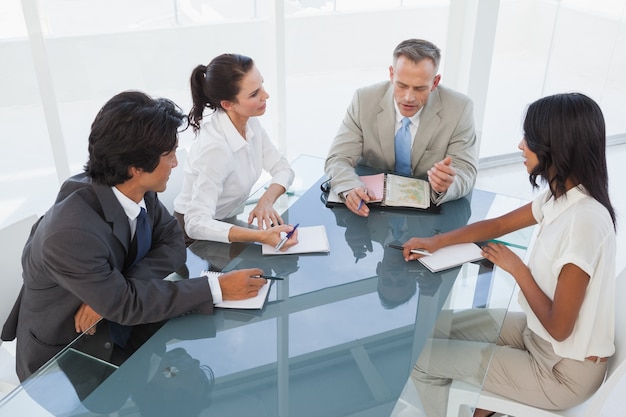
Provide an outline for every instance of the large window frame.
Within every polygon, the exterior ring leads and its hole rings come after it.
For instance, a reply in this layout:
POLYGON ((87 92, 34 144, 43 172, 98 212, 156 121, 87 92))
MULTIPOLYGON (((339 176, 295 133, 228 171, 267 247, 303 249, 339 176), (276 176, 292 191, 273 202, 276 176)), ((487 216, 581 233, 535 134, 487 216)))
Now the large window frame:
MULTIPOLYGON (((102 22, 72 28, 68 22, 85 20, 75 14, 68 21, 56 21, 52 18, 81 12, 76 3, 63 0, 10 0, 4 5, 14 32, 0 31, 0 47, 7 58, 0 81, 3 93, 0 111, 8 109, 5 116, 0 115, 0 127, 12 138, 22 134, 12 121, 25 119, 33 123, 27 128, 49 147, 37 145, 38 167, 31 167, 19 141, 12 144, 15 158, 0 178, 47 176, 45 181, 34 181, 32 192, 45 196, 44 208, 54 200, 53 191, 40 190, 53 170, 57 184, 81 169, 86 157, 86 142, 90 124, 102 103, 122 89, 140 89, 152 95, 170 97, 186 111, 190 108, 188 77, 193 67, 222 52, 239 52, 254 57, 272 97, 262 123, 279 148, 291 159, 301 153, 324 157, 356 87, 387 79, 393 46, 407 37, 423 37, 436 43, 443 51, 441 70, 444 84, 470 96, 474 102, 476 127, 481 147, 480 169, 505 164, 520 158, 516 147, 522 135, 521 122, 527 104, 546 94, 573 90, 582 91, 598 101, 605 112, 610 144, 626 143, 626 119, 620 115, 626 104, 626 82, 621 76, 626 66, 626 0, 398 0, 393 2, 370 0, 242 0, 236 3, 219 0, 160 0, 141 18, 129 16, 110 22, 110 32, 102 22), (12 119, 11 113, 25 108, 29 115, 12 119)), ((194 139, 190 131, 180 136, 183 148, 194 139)), ((91 7, 104 4, 116 8, 110 1, 90 0, 91 7)), ((149 0, 135 0, 122 3, 137 5, 149 0)))

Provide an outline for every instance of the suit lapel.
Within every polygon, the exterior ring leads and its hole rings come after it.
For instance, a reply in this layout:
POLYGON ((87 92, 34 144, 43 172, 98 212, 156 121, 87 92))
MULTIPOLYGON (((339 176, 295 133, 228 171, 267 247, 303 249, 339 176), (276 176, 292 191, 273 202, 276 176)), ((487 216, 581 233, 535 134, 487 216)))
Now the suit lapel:
POLYGON ((422 111, 419 122, 419 125, 413 142, 411 162, 413 172, 431 140, 439 125, 441 120, 439 113, 441 109, 441 102, 438 89, 435 89, 430 95, 428 100, 422 111))
POLYGON ((395 145, 394 141, 395 131, 395 112, 393 94, 393 86, 390 85, 390 87, 382 98, 379 103, 380 111, 377 115, 378 135, 379 144, 388 169, 393 170, 395 166, 395 145))
POLYGON ((110 187, 97 183, 93 183, 93 188, 100 202, 105 220, 111 224, 112 228, 112 233, 115 237, 121 243, 128 253, 130 249, 130 230, 128 218, 122 207, 110 187))

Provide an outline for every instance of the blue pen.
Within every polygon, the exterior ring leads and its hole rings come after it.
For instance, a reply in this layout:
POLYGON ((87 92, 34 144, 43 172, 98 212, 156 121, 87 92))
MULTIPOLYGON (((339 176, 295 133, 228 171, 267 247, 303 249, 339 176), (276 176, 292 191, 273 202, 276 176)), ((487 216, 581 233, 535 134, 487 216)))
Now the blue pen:
POLYGON ((296 224, 292 230, 286 234, 286 236, 282 238, 280 242, 276 245, 275 250, 275 252, 279 251, 286 242, 294 233, 298 227, 299 226, 299 222, 298 224, 296 224))
POLYGON ((360 211, 363 205, 364 201, 365 200, 361 199, 358 205, 357 210, 358 211, 360 211))

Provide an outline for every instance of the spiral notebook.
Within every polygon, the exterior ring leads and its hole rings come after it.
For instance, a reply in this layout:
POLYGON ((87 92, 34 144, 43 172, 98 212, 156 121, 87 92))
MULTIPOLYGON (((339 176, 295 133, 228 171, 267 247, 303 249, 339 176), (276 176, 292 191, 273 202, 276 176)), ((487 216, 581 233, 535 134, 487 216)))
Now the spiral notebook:
MULTIPOLYGON (((225 300, 220 303, 215 304, 215 308, 238 309, 262 309, 266 302, 271 284, 272 280, 267 280, 266 284, 259 289, 257 296, 242 300, 225 300)), ((208 277, 212 276, 218 277, 223 274, 221 272, 207 271, 203 271, 203 275, 208 277)))

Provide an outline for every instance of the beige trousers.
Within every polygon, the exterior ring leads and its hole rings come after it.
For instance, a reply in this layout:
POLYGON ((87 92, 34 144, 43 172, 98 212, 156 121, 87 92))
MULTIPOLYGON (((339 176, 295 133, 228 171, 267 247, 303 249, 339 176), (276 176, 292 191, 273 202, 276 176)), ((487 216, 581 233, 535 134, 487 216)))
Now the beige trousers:
POLYGON ((433 336, 428 341, 412 371, 411 378, 417 389, 425 414, 429 417, 445 416, 450 384, 453 379, 463 381, 497 394, 537 407, 549 409, 566 409, 584 402, 600 387, 606 371, 606 362, 579 361, 561 358, 554 353, 550 343, 540 338, 527 328, 525 314, 514 312, 507 313, 499 337, 498 329, 505 310, 493 310, 473 309, 460 312, 443 311, 438 321, 433 336), (497 346, 492 342, 497 340, 497 346))

